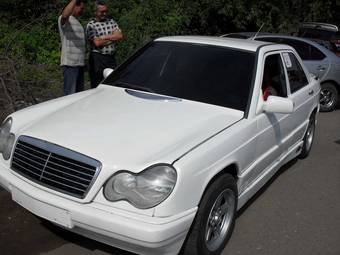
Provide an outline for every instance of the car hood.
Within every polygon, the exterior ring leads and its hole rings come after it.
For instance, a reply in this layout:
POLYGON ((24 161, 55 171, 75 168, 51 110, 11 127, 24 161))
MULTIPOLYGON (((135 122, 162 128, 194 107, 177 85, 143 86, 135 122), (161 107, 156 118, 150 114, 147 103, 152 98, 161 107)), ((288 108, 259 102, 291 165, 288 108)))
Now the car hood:
POLYGON ((101 85, 90 95, 66 106, 35 122, 21 131, 21 135, 25 135, 45 140, 92 157, 102 162, 103 166, 107 165, 117 169, 126 169, 137 172, 152 164, 161 163, 171 163, 205 140, 243 118, 243 112, 202 103, 159 96, 148 93, 101 85))

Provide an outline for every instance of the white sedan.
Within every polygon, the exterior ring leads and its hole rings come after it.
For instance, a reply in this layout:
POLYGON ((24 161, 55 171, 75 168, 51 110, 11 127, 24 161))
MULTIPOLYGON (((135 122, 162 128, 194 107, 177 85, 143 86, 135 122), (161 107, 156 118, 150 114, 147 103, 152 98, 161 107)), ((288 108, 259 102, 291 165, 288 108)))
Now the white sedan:
POLYGON ((77 233, 120 248, 140 254, 177 254, 180 250, 184 254, 220 254, 232 233, 236 213, 275 173, 282 165, 296 157, 304 158, 309 154, 313 142, 320 90, 319 82, 308 73, 294 49, 286 45, 236 39, 180 36, 156 39, 141 49, 115 70, 104 70, 105 79, 98 88, 49 101, 11 114, 2 124, 0 134, 0 184, 11 193, 12 199, 34 214, 77 233))

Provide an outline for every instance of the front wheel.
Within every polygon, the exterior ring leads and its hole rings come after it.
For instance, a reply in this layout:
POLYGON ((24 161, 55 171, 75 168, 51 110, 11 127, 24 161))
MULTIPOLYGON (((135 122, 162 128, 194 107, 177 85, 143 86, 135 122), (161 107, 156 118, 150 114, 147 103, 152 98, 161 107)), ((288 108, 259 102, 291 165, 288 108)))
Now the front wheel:
POLYGON ((198 211, 190 231, 189 232, 181 254, 188 255, 218 255, 221 253, 230 237, 234 227, 237 205, 237 188, 235 179, 229 174, 226 174, 221 176, 210 184, 208 188, 204 194, 198 209, 198 211))
POLYGON ((301 152, 299 156, 300 159, 306 158, 309 154, 311 150, 314 139, 315 133, 315 124, 316 120, 315 118, 315 114, 314 114, 310 117, 308 125, 307 130, 303 139, 303 144, 301 152))
POLYGON ((321 85, 320 100, 320 111, 325 112, 331 111, 337 106, 338 100, 338 93, 337 89, 334 84, 329 83, 325 83, 321 85))

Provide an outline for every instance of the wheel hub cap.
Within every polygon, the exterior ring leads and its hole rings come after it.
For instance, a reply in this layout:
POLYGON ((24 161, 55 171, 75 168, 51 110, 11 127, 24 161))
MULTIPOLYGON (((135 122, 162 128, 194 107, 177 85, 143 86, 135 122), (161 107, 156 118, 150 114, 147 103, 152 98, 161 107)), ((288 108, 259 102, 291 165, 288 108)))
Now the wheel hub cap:
POLYGON ((227 189, 220 193, 213 206, 210 212, 206 226, 205 239, 206 245, 211 252, 218 249, 225 239, 231 225, 235 208, 235 197, 234 192, 229 189, 227 189))
POLYGON ((321 105, 326 106, 328 107, 332 105, 334 101, 334 97, 332 92, 326 89, 322 89, 320 93, 320 103, 321 105))

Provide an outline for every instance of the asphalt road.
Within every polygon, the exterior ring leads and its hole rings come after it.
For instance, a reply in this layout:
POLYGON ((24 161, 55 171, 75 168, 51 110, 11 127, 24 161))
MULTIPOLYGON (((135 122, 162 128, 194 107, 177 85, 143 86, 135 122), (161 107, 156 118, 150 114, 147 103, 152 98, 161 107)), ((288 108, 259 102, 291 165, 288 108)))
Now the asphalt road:
MULTIPOLYGON (((315 141, 310 156, 304 160, 295 160, 284 167, 278 173, 239 213, 233 234, 222 255, 288 255, 292 254, 305 255, 340 255, 340 110, 329 113, 323 113, 319 115, 315 141)), ((20 254, 69 255, 85 254, 94 255, 133 255, 63 230, 50 224, 43 222, 14 203, 7 192, 0 190, 0 254, 5 255, 20 254)))

